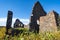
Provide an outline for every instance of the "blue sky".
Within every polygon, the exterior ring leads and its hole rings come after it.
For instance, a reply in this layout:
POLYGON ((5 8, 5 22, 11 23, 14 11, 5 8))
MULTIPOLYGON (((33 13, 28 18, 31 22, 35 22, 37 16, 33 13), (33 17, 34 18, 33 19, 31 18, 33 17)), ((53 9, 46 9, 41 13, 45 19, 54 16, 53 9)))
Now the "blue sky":
MULTIPOLYGON (((54 10, 58 13, 60 13, 60 0, 0 0, 0 25, 5 25, 6 23, 6 19, 8 10, 14 11, 13 12, 13 21, 15 21, 16 18, 20 19, 24 24, 28 24, 29 22, 30 16, 32 12, 32 9, 35 3, 38 1, 40 2, 44 9, 47 13, 53 10, 54 10), (25 21, 25 19, 26 19, 26 20, 25 21)), ((15 22, 13 22, 13 23, 14 23, 15 22)))

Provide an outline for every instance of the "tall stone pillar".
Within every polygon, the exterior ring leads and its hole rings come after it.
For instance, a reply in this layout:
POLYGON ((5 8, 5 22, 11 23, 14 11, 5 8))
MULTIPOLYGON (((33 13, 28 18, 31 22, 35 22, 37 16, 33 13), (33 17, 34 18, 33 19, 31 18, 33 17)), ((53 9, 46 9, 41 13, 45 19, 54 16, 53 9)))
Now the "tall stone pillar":
POLYGON ((8 11, 7 19, 6 26, 6 34, 8 34, 8 32, 11 27, 12 22, 12 18, 13 14, 12 11, 8 11))

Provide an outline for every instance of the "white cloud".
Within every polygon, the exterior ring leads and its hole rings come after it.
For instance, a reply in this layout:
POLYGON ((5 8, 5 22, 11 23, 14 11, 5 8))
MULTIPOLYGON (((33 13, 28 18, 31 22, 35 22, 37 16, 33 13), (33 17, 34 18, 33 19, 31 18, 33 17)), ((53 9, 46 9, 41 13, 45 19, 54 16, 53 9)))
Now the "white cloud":
MULTIPOLYGON (((0 18, 0 26, 6 26, 6 22, 7 18, 0 18)), ((20 18, 18 19, 26 25, 29 24, 29 19, 20 19, 20 18)), ((13 18, 12 23, 12 27, 14 23, 15 22, 16 18, 13 18)))

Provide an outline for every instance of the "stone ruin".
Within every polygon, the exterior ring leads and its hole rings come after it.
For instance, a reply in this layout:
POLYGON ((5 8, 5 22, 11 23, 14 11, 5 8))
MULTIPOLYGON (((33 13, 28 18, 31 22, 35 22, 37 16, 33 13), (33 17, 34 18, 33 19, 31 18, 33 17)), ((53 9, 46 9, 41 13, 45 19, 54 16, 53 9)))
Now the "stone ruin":
POLYGON ((17 18, 14 24, 14 28, 24 28, 24 24, 18 19, 17 18))
POLYGON ((30 31, 39 32, 39 24, 37 24, 37 20, 39 20, 39 17, 47 15, 46 14, 46 13, 43 9, 39 2, 37 2, 34 6, 32 12, 32 14, 30 20, 30 25, 29 23, 30 27, 30 31))
POLYGON ((51 31, 57 31, 57 28, 59 24, 58 23, 58 17, 59 17, 58 13, 54 11, 50 12, 47 14, 44 10, 39 2, 40 1, 36 2, 33 8, 32 13, 30 20, 30 24, 29 22, 30 27, 29 30, 34 32, 38 32, 51 31))
POLYGON ((12 23, 12 18, 13 14, 12 11, 8 11, 7 19, 6 26, 6 34, 10 34, 8 32, 11 27, 12 23))
MULTIPOLYGON (((12 11, 8 11, 7 19, 6 26, 6 34, 8 35, 12 35, 13 37, 15 32, 17 36, 21 31, 20 31, 16 29, 11 29, 12 27, 11 28, 12 22, 13 12, 12 11)), ((14 28, 24 28, 24 24, 18 19, 17 18, 14 24, 14 28)))
MULTIPOLYGON (((59 25, 58 22, 58 18, 59 16, 57 12, 53 11, 52 11, 47 14, 44 10, 40 3, 38 2, 40 1, 36 2, 33 8, 32 13, 30 18, 30 22, 28 26, 29 26, 29 30, 36 33, 37 31, 37 33, 41 32, 50 31, 57 31, 59 25)), ((11 27, 12 22, 12 18, 13 14, 12 11, 8 11, 7 21, 6 26, 6 30, 7 32, 5 33, 8 33, 8 29, 12 28, 11 27)), ((18 19, 17 18, 14 24, 14 28, 20 28, 18 27, 24 28, 24 24, 18 19)))
POLYGON ((49 12, 46 16, 40 17, 39 21, 40 20, 39 24, 40 22, 40 31, 43 31, 41 30, 46 31, 57 31, 57 27, 59 26, 58 23, 58 14, 54 11, 50 11, 52 12, 49 12))

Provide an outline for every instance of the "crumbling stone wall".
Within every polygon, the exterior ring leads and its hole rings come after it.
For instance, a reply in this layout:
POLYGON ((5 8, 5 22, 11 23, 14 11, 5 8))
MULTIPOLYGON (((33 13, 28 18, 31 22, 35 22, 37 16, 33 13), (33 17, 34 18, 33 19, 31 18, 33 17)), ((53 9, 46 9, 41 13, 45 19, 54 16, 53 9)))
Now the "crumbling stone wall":
POLYGON ((39 32, 39 25, 37 24, 37 20, 39 20, 39 17, 47 15, 46 14, 46 13, 43 9, 40 3, 38 2, 36 2, 33 8, 31 17, 30 18, 30 22, 29 27, 30 25, 29 30, 34 32, 36 32, 34 33, 39 32))
POLYGON ((57 22, 58 14, 53 11, 51 12, 50 12, 45 16, 40 17, 40 31, 43 31, 41 32, 46 31, 57 31, 57 24, 58 20, 57 22))
POLYGON ((59 25, 58 22, 58 13, 57 13, 54 11, 50 12, 47 14, 44 10, 43 8, 39 2, 36 2, 33 8, 32 13, 30 20, 30 24, 29 27, 30 25, 29 29, 32 31, 57 31, 59 25), (37 22, 38 19, 39 25, 37 22))

